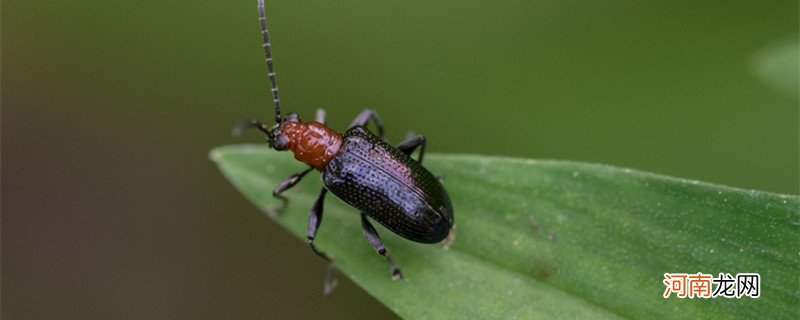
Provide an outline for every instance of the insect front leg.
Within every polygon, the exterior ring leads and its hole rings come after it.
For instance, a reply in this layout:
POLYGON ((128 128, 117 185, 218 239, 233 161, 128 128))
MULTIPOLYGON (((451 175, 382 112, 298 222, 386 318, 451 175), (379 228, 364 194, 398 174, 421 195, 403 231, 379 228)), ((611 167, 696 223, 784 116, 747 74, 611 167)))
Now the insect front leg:
POLYGON ((319 250, 314 243, 315 238, 322 219, 324 199, 328 189, 322 188, 318 197, 313 205, 309 215, 307 231, 307 236, 308 242, 312 250, 315 254, 328 262, 324 286, 324 295, 330 295, 336 285, 335 270, 335 266, 333 261, 326 253, 319 250))
POLYGON ((365 109, 354 119, 349 128, 357 126, 362 126, 366 127, 366 124, 371 120, 375 125, 378 131, 378 135, 381 140, 385 140, 384 137, 384 128, 382 123, 375 110, 369 109, 365 109))
POLYGON ((361 213, 362 231, 367 240, 373 247, 378 253, 386 257, 389 265, 391 275, 393 280, 403 279, 403 277, 401 272, 394 262, 381 240, 374 227, 370 223, 367 219, 365 214, 361 213))
POLYGON ((416 135, 408 138, 399 144, 398 144, 396 148, 401 151, 410 156, 418 146, 420 150, 418 158, 418 161, 421 165, 426 147, 426 141, 424 136, 420 135, 416 135))
POLYGON ((268 127, 257 119, 246 119, 238 123, 233 127, 231 132, 234 137, 240 136, 246 129, 251 128, 255 128, 265 134, 269 136, 271 134, 268 127))
POLYGON ((273 197, 280 199, 281 203, 277 205, 269 207, 266 210, 269 215, 275 215, 283 211, 288 204, 289 201, 288 198, 282 195, 283 192, 291 188, 295 185, 309 172, 314 169, 310 166, 309 168, 299 173, 294 174, 290 176, 281 182, 273 189, 272 193, 273 197))
POLYGON ((316 114, 315 121, 322 124, 325 124, 326 118, 326 112, 324 109, 320 108, 318 110, 317 108, 316 114))

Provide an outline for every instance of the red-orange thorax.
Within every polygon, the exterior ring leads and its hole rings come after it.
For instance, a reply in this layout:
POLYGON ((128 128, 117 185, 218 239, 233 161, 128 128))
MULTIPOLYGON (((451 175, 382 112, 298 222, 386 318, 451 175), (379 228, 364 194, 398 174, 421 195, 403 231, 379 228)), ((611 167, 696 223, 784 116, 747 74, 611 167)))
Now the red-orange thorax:
POLYGON ((340 150, 342 143, 342 135, 318 122, 285 122, 281 127, 281 132, 288 140, 288 147, 294 154, 294 158, 313 167, 318 170, 323 170, 327 164, 340 150))

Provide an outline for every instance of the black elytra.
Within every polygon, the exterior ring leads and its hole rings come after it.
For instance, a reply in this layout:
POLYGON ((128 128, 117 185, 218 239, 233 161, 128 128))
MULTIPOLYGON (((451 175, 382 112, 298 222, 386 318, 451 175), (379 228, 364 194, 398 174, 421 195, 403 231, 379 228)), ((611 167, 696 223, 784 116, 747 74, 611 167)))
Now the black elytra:
POLYGON ((409 157, 411 148, 402 151, 391 146, 362 127, 354 127, 345 132, 343 148, 339 154, 330 161, 322 174, 324 185, 332 193, 353 207, 357 208, 395 233, 413 241, 424 243, 437 243, 445 239, 454 223, 452 206, 448 194, 438 179, 418 162, 409 157))

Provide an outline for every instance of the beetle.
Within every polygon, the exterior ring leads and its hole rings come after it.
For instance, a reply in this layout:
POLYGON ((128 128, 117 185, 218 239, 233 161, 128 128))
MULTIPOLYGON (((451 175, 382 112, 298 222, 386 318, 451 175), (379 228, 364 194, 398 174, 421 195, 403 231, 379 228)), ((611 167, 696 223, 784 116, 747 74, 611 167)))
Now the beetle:
POLYGON ((402 273, 392 259, 368 217, 376 221, 395 233, 412 241, 429 244, 443 242, 447 245, 454 235, 454 218, 452 205, 447 192, 439 180, 421 164, 424 156, 426 141, 423 135, 413 135, 394 147, 385 142, 383 125, 375 110, 367 109, 358 115, 343 135, 325 126, 325 111, 318 109, 315 121, 303 122, 295 112, 281 115, 280 102, 271 53, 271 48, 263 0, 258 0, 258 10, 269 79, 275 110, 275 125, 270 127, 255 119, 244 120, 234 128, 234 135, 239 135, 245 128, 255 128, 265 134, 269 147, 278 151, 292 151, 295 159, 307 164, 308 168, 285 179, 274 188, 272 195, 281 201, 277 206, 269 208, 269 212, 278 213, 286 207, 288 200, 282 193, 294 186, 313 169, 319 171, 324 185, 312 207, 308 218, 307 239, 313 252, 328 262, 328 272, 325 283, 325 293, 330 294, 334 284, 333 272, 334 264, 330 256, 316 247, 314 240, 322 220, 324 197, 329 192, 360 211, 362 233, 374 249, 387 260, 393 280, 402 279, 402 273), (365 127, 370 121, 378 130, 377 136, 365 127), (414 160, 411 155, 419 147, 418 159, 414 160))

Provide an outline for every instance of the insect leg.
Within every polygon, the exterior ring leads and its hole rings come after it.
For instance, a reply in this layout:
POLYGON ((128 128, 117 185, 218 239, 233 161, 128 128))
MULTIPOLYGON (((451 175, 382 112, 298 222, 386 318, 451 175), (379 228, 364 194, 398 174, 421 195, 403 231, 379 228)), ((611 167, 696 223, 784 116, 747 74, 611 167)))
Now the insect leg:
POLYGON ((335 271, 335 266, 333 260, 325 253, 321 251, 315 246, 314 241, 322 219, 324 199, 328 189, 322 188, 319 195, 314 204, 310 212, 308 221, 307 236, 308 242, 312 250, 315 254, 328 262, 328 264, 324 286, 324 294, 329 296, 336 284, 335 271))
POLYGON ((397 145, 397 149, 405 153, 410 156, 413 152, 419 145, 420 149, 418 160, 419 163, 422 163, 426 145, 426 141, 424 136, 420 135, 416 135, 408 138, 404 141, 397 145))
POLYGON ((277 205, 267 208, 267 212, 272 215, 279 213, 285 209, 289 202, 288 198, 280 194, 291 188, 295 185, 309 172, 314 169, 310 166, 309 168, 301 172, 292 175, 285 179, 281 182, 273 189, 272 193, 273 197, 280 199, 281 203, 277 205))
POLYGON ((370 120, 373 121, 378 131, 378 135, 380 139, 384 140, 384 128, 382 123, 375 110, 369 109, 365 109, 354 119, 350 126, 350 128, 357 126, 365 126, 370 120))
POLYGON ((315 121, 322 124, 325 124, 326 116, 326 112, 324 109, 320 108, 318 110, 317 108, 316 114, 315 121))
POLYGON ((249 128, 255 128, 259 130, 268 136, 271 135, 268 127, 256 119, 249 119, 238 122, 232 129, 232 136, 236 137, 240 136, 243 132, 245 130, 249 128))
POLYGON ((401 272, 395 264, 393 260, 387 251, 379 236, 374 228, 367 219, 366 215, 362 213, 361 215, 362 229, 363 233, 367 240, 374 248, 378 253, 386 257, 389 265, 392 278, 394 280, 402 279, 403 277, 401 272))

